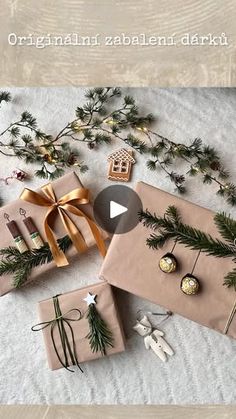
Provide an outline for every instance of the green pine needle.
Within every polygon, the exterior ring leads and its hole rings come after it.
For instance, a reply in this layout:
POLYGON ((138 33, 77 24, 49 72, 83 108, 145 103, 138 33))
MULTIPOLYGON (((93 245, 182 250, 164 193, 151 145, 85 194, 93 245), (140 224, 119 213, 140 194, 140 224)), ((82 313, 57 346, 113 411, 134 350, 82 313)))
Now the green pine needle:
MULTIPOLYGON (((62 175, 66 168, 79 168, 82 174, 87 166, 78 160, 78 146, 75 151, 71 144, 86 145, 89 150, 96 150, 101 146, 108 146, 113 141, 122 142, 141 154, 145 154, 147 168, 158 174, 161 170, 170 180, 179 194, 186 194, 186 176, 201 176, 203 184, 212 184, 217 186, 216 193, 232 206, 236 205, 236 186, 230 180, 230 173, 225 169, 215 148, 205 145, 200 138, 196 138, 188 144, 174 141, 152 130, 152 124, 154 120, 152 113, 142 114, 135 98, 131 95, 122 95, 122 90, 117 87, 96 87, 86 90, 84 96, 86 102, 76 107, 74 119, 61 129, 57 135, 53 136, 46 133, 38 127, 38 120, 29 112, 24 110, 18 121, 12 123, 0 133, 1 140, 0 147, 0 153, 9 157, 16 157, 28 164, 36 164, 38 167, 34 174, 40 178, 52 180, 62 175), (184 173, 177 173, 168 167, 176 167, 179 162, 188 165, 184 173)), ((11 95, 7 92, 0 92, 0 103, 11 101, 11 95)))
POLYGON ((224 285, 229 288, 233 287, 236 292, 236 268, 231 272, 230 272, 225 276, 224 285))
POLYGON ((232 219, 230 215, 225 215, 227 214, 223 212, 221 213, 217 213, 214 218, 214 220, 221 235, 224 239, 232 245, 234 245, 234 244, 236 237, 236 221, 232 219))
POLYGON ((106 352, 109 347, 113 347, 113 337, 112 333, 98 312, 96 307, 94 304, 90 304, 88 309, 87 316, 90 331, 88 335, 89 342, 92 352, 100 352, 104 355, 106 355, 106 352))
MULTIPOLYGON (((155 214, 151 214, 148 210, 140 212, 139 217, 144 226, 158 232, 160 234, 152 233, 145 243, 152 249, 157 249, 163 247, 167 240, 173 239, 178 243, 183 245, 193 250, 197 250, 218 258, 230 258, 236 263, 236 250, 235 246, 236 228, 236 221, 224 213, 219 213, 215 215, 214 220, 218 230, 225 242, 217 238, 213 238, 211 235, 189 225, 182 223, 180 215, 176 207, 172 206, 169 206, 166 211, 164 216, 158 216, 155 214)), ((228 287, 234 287, 236 291, 236 267, 233 271, 226 275, 224 284, 228 287)))
MULTIPOLYGON (((26 282, 30 275, 33 268, 46 264, 52 261, 53 259, 50 248, 46 242, 40 249, 29 250, 21 254, 18 249, 14 247, 9 247, 0 249, 0 254, 3 258, 0 262, 0 276, 11 274, 13 275, 13 284, 15 288, 19 288, 26 282)), ((64 253, 68 250, 72 244, 71 239, 67 236, 66 236, 58 240, 59 247, 64 253)))
POLYGON ((6 103, 11 101, 12 99, 11 94, 9 92, 5 91, 0 91, 0 105, 2 102, 6 102, 6 103))

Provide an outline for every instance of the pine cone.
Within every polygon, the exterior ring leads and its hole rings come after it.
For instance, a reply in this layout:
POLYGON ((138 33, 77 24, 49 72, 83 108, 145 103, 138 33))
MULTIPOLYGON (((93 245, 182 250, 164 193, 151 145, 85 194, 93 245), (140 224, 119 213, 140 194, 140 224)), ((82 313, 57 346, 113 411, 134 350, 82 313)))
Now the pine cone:
POLYGON ((45 162, 51 163, 52 158, 51 157, 49 154, 44 154, 43 158, 45 162))
POLYGON ((214 171, 216 171, 220 170, 221 166, 219 161, 214 161, 210 164, 210 168, 214 171))
POLYGON ((72 152, 68 158, 67 162, 69 166, 70 166, 74 165, 77 161, 77 158, 75 154, 73 153, 72 152))
POLYGON ((95 143, 91 142, 90 141, 87 145, 90 150, 94 149, 95 145, 95 143))

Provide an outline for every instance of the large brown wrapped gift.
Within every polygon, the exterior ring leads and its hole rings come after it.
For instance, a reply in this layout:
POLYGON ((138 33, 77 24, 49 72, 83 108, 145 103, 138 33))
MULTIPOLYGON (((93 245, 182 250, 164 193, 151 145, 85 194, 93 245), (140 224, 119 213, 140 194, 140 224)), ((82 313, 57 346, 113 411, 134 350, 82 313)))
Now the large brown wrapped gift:
MULTIPOLYGON (((86 316, 87 304, 84 300, 87 296, 87 294, 96 295, 96 308, 99 314, 108 327, 112 334, 113 341, 112 343, 113 347, 109 347, 106 351, 106 355, 110 355, 121 352, 125 350, 123 330, 121 324, 114 299, 111 286, 104 282, 101 282, 70 292, 57 296, 62 316, 66 319, 76 319, 74 320, 69 320, 64 324, 67 331, 70 346, 73 347, 72 335, 69 329, 68 322, 72 329, 74 336, 74 345, 78 362, 80 363, 100 358, 103 356, 101 352, 92 352, 88 339, 89 329, 89 325, 86 316), (78 317, 76 310, 81 310, 82 316, 80 320, 76 320, 78 317)), ((64 363, 64 355, 57 323, 54 327, 53 332, 53 341, 52 338, 52 328, 55 317, 55 312, 53 300, 52 298, 40 302, 38 306, 39 313, 39 317, 41 325, 37 325, 32 329, 43 330, 43 334, 46 350, 49 368, 54 370, 62 367, 59 357, 64 363), (58 353, 59 359, 55 350, 54 344, 58 353)), ((72 365, 69 358, 68 365, 72 365)))
MULTIPOLYGON (((177 244, 174 250, 174 254, 181 265, 177 271, 170 274, 163 273, 159 267, 159 259, 166 253, 172 251, 173 243, 169 240, 161 250, 151 250, 146 244, 146 240, 150 235, 151 231, 140 223, 129 233, 114 236, 111 243, 100 273, 100 278, 119 288, 149 300, 185 317, 203 325, 236 338, 236 318, 235 314, 236 300, 236 295, 233 289, 229 289, 223 286, 224 277, 232 268, 233 262, 229 259, 211 257, 201 253, 194 270, 194 275, 201 281, 201 290, 199 294, 190 296, 183 293, 180 288, 180 283, 183 276, 191 272, 198 252, 187 249, 184 245, 177 244)), ((213 221, 214 213, 208 210, 141 182, 137 184, 136 191, 142 201, 143 208, 163 216, 169 205, 175 205, 180 212, 183 222, 210 234, 214 237, 220 237, 213 221)))
MULTIPOLYGON (((52 208, 43 205, 44 201, 37 204, 19 198, 0 209, 1 230, 0 241, 0 249, 10 246, 14 246, 14 240, 6 225, 7 221, 4 216, 7 213, 9 220, 15 220, 22 235, 29 248, 35 247, 24 224, 22 215, 18 212, 22 207, 27 216, 32 218, 43 240, 47 243, 48 239, 45 234, 45 227, 44 225, 46 216, 51 209, 52 211, 48 218, 48 223, 50 227, 47 234, 52 235, 51 229, 53 231, 54 240, 64 237, 68 233, 63 222, 62 218, 56 208, 57 204, 52 208)), ((77 204, 78 200, 71 201, 62 208, 61 213, 66 224, 69 218, 65 219, 65 214, 67 214, 72 222, 77 228, 82 251, 96 244, 96 240, 87 220, 85 215, 92 219, 93 215, 92 205, 90 203, 86 204, 80 199, 81 204, 77 204), (77 215, 72 212, 75 206, 81 211, 81 215, 77 215), (74 206, 68 206, 71 202, 74 206)), ((55 199, 58 203, 62 197, 65 197, 64 201, 69 200, 71 192, 73 197, 73 191, 85 190, 76 174, 72 172, 45 186, 50 187, 49 192, 54 194, 55 199)), ((62 263, 57 263, 54 261, 35 268, 32 271, 29 280, 35 279, 43 273, 57 266, 64 266, 67 262, 64 255, 61 253, 62 263)), ((10 291, 14 288, 12 275, 4 275, 0 277, 0 295, 3 295, 10 291)), ((74 256, 81 253, 72 245, 66 254, 66 256, 69 260, 74 256)), ((32 200, 38 199, 38 195, 31 191, 26 190, 22 193, 28 194, 27 199, 32 200)), ((99 230, 101 240, 107 237, 107 234, 99 230)), ((37 193, 45 199, 46 197, 41 188, 37 193)))

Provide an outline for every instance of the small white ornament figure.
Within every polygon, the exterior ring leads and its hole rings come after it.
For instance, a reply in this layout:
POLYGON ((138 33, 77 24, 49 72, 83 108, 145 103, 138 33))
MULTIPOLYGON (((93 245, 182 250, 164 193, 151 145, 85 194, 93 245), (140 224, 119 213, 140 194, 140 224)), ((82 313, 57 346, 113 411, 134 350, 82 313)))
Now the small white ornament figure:
POLYGON ((136 324, 133 328, 139 335, 144 337, 144 342, 146 349, 150 349, 151 348, 154 352, 163 362, 167 361, 167 354, 173 357, 174 353, 174 352, 167 342, 164 340, 162 336, 164 336, 164 332, 160 331, 161 330, 155 329, 153 330, 152 326, 147 316, 145 314, 142 319, 136 323, 136 324))

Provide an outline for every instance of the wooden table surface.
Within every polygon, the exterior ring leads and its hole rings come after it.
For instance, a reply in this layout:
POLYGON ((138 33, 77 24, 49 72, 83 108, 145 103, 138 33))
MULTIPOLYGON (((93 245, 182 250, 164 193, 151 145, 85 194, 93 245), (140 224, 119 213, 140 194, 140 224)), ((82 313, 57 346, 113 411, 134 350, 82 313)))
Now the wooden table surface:
POLYGON ((236 0, 104 0, 60 0, 54 1, 42 0, 36 4, 30 0, 1 0, 0 17, 1 36, 0 41, 1 58, 0 63, 0 84, 18 86, 86 85, 165 86, 236 86, 236 27, 235 23, 236 9, 236 0), (99 46, 53 46, 42 48, 9 45, 8 36, 11 32, 18 36, 39 35, 56 35, 77 33, 81 36, 99 36, 99 46), (177 42, 175 46, 155 45, 142 46, 138 45, 110 45, 109 37, 122 36, 138 36, 143 34, 148 37, 154 36, 165 37, 174 36, 177 42), (223 32, 228 38, 228 46, 202 45, 183 45, 182 38, 185 34, 205 36, 221 36, 223 32))
POLYGON ((0 409, 0 419, 86 419, 116 419, 174 419, 234 419, 236 416, 236 406, 166 406, 56 406, 52 407, 46 406, 27 406, 21 405, 19 406, 2 406, 0 409))

